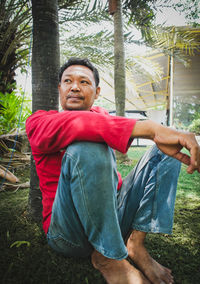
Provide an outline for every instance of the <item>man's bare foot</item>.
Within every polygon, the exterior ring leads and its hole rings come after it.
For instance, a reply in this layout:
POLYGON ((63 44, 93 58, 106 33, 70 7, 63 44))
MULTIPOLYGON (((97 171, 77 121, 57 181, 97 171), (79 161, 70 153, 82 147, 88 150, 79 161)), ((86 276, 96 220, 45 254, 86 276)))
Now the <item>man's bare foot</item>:
POLYGON ((144 276, 140 271, 135 268, 126 260, 119 260, 109 259, 105 257, 101 254, 95 250, 92 254, 92 263, 94 267, 100 271, 106 280, 108 284, 150 284, 150 283, 144 276))
POLYGON ((127 242, 127 247, 129 255, 129 256, 137 266, 144 274, 153 284, 170 284, 174 283, 173 277, 171 274, 171 270, 163 266, 157 262, 150 256, 148 252, 144 246, 144 240, 146 233, 137 231, 133 231, 127 242))

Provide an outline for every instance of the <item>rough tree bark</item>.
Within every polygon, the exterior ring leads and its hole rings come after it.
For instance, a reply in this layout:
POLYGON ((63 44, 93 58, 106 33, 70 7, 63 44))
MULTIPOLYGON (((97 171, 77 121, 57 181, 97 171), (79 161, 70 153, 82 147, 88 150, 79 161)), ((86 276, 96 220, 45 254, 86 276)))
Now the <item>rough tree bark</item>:
POLYGON ((126 91, 125 80, 125 60, 124 41, 123 30, 122 9, 121 0, 116 0, 116 10, 113 16, 114 20, 114 56, 115 60, 114 69, 114 77, 115 93, 116 111, 116 115, 123 116, 125 116, 125 95, 126 91))
MULTIPOLYGON (((115 99, 116 111, 116 115, 121 116, 125 116, 125 107, 126 85, 125 58, 124 41, 123 28, 122 9, 122 5, 121 0, 110 0, 109 3, 109 12, 113 15, 114 23, 114 79, 115 99)), ((128 156, 116 151, 116 155, 117 159, 121 162, 128 161, 128 156)))
MULTIPOLYGON (((32 0, 33 33, 32 63, 32 111, 34 112, 40 109, 47 110, 54 109, 58 109, 58 91, 57 87, 58 83, 58 72, 60 64, 59 38, 58 21, 58 4, 56 0, 39 0, 41 1, 32 0)), ((42 205, 41 198, 42 200, 41 193, 39 189, 39 183, 33 158, 31 160, 31 169, 29 203, 29 213, 32 218, 37 221, 41 220, 42 205)))

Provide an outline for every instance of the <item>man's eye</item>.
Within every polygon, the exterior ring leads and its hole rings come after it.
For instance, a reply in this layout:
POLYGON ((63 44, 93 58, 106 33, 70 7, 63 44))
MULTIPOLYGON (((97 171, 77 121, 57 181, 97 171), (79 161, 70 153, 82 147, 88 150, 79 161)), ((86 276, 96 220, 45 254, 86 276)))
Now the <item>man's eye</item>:
POLYGON ((63 82, 69 83, 72 81, 69 79, 65 79, 65 81, 63 82))
POLYGON ((85 80, 81 80, 81 83, 84 84, 89 84, 89 82, 85 80))

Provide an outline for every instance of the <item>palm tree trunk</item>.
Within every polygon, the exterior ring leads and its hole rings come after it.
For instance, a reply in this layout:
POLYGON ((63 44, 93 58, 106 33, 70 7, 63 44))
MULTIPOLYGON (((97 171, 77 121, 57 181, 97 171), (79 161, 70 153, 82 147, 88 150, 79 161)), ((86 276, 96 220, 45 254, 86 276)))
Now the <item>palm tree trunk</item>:
MULTIPOLYGON (((125 63, 125 58, 124 43, 123 28, 122 9, 122 5, 121 0, 110 0, 109 5, 109 10, 112 15, 113 15, 114 21, 114 79, 115 99, 116 111, 116 115, 121 116, 125 116, 125 98, 126 90, 125 63)), ((129 160, 128 156, 116 151, 116 157, 119 162, 123 162, 129 160)))
MULTIPOLYGON (((57 87, 58 83, 58 73, 60 62, 59 40, 58 21, 58 3, 54 0, 44 1, 32 0, 33 33, 32 65, 32 111, 34 112, 40 109, 47 110, 54 109, 58 109, 58 91, 57 87)), ((31 167, 31 185, 29 197, 29 214, 36 220, 41 220, 41 211, 42 209, 41 196, 38 179, 33 159, 32 158, 31 167)))
POLYGON ((125 84, 125 58, 124 45, 123 26, 122 13, 122 9, 121 0, 116 0, 116 11, 114 14, 114 56, 115 60, 114 69, 114 77, 115 97, 116 111, 116 115, 123 116, 125 116, 125 91, 126 93, 125 84))
POLYGON ((33 31, 33 38, 32 61, 32 78, 33 112, 39 109, 47 110, 54 109, 58 109, 58 72, 60 64, 59 41, 57 1, 53 0, 49 0, 47 1, 43 0, 39 1, 35 0, 32 0, 33 31))

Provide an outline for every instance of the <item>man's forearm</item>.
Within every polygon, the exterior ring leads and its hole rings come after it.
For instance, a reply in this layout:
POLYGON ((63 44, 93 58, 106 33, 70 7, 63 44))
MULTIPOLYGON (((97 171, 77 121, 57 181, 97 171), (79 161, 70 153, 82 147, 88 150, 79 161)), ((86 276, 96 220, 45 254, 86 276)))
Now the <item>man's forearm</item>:
POLYGON ((189 166, 187 170, 189 174, 195 171, 193 170, 198 170, 200 173, 200 147, 197 142, 193 133, 181 132, 171 128, 163 126, 157 123, 150 120, 144 121, 137 121, 135 125, 131 134, 131 138, 141 138, 150 139, 154 141, 157 145, 160 150, 166 154, 173 157, 189 166), (181 152, 181 149, 184 147, 190 152, 190 156, 181 152))
POLYGON ((156 144, 158 139, 160 143, 160 138, 162 138, 162 143, 171 144, 175 144, 179 143, 179 137, 182 135, 188 135, 189 133, 185 134, 169 127, 164 126, 155 122, 151 120, 145 120, 141 121, 137 121, 132 132, 131 137, 132 138, 141 138, 153 140, 156 144))
POLYGON ((160 125, 150 120, 145 120, 141 121, 137 121, 132 132, 131 137, 132 138, 142 138, 154 140, 157 129, 160 125))

